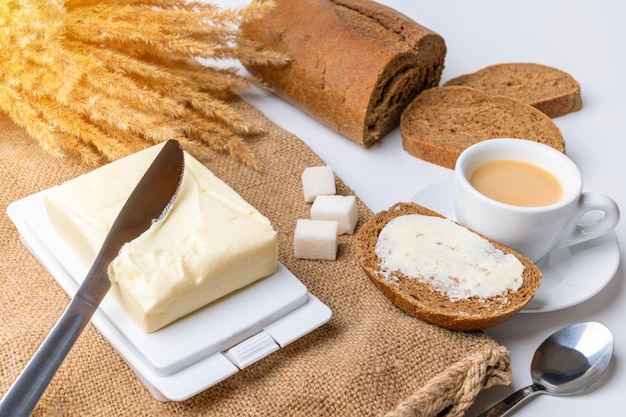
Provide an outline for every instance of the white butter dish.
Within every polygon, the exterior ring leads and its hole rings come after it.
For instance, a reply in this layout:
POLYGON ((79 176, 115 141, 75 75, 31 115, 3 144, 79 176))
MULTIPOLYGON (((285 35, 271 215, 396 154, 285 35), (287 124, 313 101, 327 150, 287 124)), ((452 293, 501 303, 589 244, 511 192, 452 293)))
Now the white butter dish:
MULTIPOLYGON (((307 288, 280 263, 277 272, 234 293, 222 298, 154 333, 145 333, 139 328, 112 294, 107 294, 91 321, 113 347, 126 361, 153 395, 161 401, 182 401, 206 389, 317 328, 329 320, 332 314, 329 308, 308 292, 307 288)), ((49 272, 68 295, 74 294, 89 268, 56 233, 49 220, 45 209, 42 191, 10 204, 7 213, 17 228, 23 243, 49 272)))

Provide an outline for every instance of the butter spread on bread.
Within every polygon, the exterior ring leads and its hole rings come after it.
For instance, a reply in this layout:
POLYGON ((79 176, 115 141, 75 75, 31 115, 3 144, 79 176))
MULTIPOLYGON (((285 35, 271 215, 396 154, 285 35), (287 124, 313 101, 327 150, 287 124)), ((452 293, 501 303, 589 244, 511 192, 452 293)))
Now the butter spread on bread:
MULTIPOLYGON (((540 285, 542 276, 541 271, 526 257, 486 237, 468 229, 486 241, 501 253, 514 256, 523 266, 520 279, 518 267, 506 268, 498 273, 499 279, 507 283, 504 292, 491 296, 481 295, 481 289, 473 295, 463 294, 463 298, 457 297, 441 290, 441 285, 432 283, 430 279, 422 279, 409 270, 402 272, 393 265, 386 265, 389 250, 377 248, 382 232, 394 219, 409 215, 420 215, 443 219, 441 214, 415 203, 399 202, 388 209, 377 213, 368 218, 356 232, 354 244, 357 259, 370 281, 392 303, 409 314, 424 321, 449 329, 463 331, 481 330, 502 323, 519 311, 531 300, 540 285)), ((464 228, 464 226, 446 220, 454 230, 451 237, 449 231, 443 232, 440 239, 434 239, 435 244, 448 246, 449 251, 469 252, 467 248, 457 247, 455 241, 456 228, 464 228)), ((425 267, 426 263, 439 262, 437 258, 443 251, 428 251, 421 248, 415 256, 415 263, 420 263, 421 273, 437 267, 425 267)), ((452 275, 461 283, 475 266, 468 265, 452 275)), ((397 249, 401 255, 413 248, 397 249)), ((449 254, 445 254, 445 259, 450 259, 449 254)))
POLYGON ((398 271, 406 276, 428 282, 434 290, 444 293, 452 300, 474 297, 486 298, 504 294, 509 290, 516 291, 521 285, 524 266, 514 255, 504 253, 485 239, 465 228, 447 219, 417 214, 407 214, 393 219, 383 228, 379 235, 375 253, 381 260, 381 269, 390 279, 394 279, 391 272, 398 271))
MULTIPOLYGON (((123 246, 117 258, 110 264, 109 271, 113 292, 129 314, 145 332, 152 332, 228 294, 275 272, 277 265, 277 236, 269 221, 226 184, 190 155, 186 153, 184 176, 180 192, 166 220, 155 224, 135 240, 123 246)), ((91 264, 117 214, 135 185, 159 151, 160 146, 155 146, 114 162, 51 189, 46 193, 45 200, 48 213, 53 225, 63 239, 79 253, 87 264, 91 264)))

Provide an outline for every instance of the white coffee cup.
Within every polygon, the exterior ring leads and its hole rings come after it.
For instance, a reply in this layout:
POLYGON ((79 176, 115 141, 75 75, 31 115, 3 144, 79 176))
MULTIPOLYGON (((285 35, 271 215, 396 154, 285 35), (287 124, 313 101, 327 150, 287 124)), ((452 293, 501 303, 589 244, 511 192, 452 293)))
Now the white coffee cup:
POLYGON ((577 166, 564 154, 546 145, 529 140, 504 138, 482 141, 465 149, 457 160, 455 168, 455 204, 456 218, 458 222, 519 252, 537 263, 552 250, 577 244, 600 236, 614 229, 620 218, 619 208, 613 199, 597 193, 582 192, 582 178, 577 166), (559 180, 563 188, 562 198, 557 203, 536 207, 523 207, 502 203, 486 196, 474 188, 470 182, 471 175, 481 165, 494 160, 521 160, 545 169, 559 180), (584 216, 592 212, 598 212, 601 216, 588 215, 585 219, 594 218, 594 222, 582 221, 584 216))

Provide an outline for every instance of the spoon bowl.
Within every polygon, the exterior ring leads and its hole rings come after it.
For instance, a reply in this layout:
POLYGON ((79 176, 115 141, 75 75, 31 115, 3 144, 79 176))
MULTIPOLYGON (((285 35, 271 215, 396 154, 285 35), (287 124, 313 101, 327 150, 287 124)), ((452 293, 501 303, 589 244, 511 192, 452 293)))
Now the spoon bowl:
POLYGON ((534 354, 531 364, 532 385, 518 390, 477 417, 498 417, 508 415, 525 400, 537 394, 544 393, 560 396, 578 394, 587 390, 602 376, 608 367, 613 353, 613 336, 609 329, 600 323, 592 322, 586 322, 568 326, 558 330, 541 343, 534 354))

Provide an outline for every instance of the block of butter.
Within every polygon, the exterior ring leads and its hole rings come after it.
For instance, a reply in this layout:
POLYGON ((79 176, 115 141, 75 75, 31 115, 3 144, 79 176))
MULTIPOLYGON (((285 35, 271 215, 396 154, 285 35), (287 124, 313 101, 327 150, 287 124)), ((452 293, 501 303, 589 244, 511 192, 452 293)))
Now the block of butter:
MULTIPOLYGON (((178 197, 165 221, 156 224, 138 238, 123 246, 118 256, 109 266, 109 277, 112 283, 112 291, 129 314, 145 332, 153 332, 186 315, 226 295, 274 273, 277 268, 277 235, 269 220, 192 156, 186 153, 184 177, 178 197)), ((162 145, 157 145, 106 165, 48 190, 45 195, 46 210, 54 228, 88 265, 92 263, 112 224, 132 190, 158 153, 162 145)))

